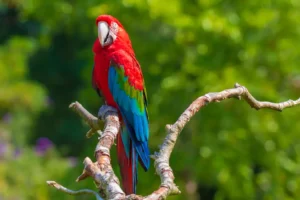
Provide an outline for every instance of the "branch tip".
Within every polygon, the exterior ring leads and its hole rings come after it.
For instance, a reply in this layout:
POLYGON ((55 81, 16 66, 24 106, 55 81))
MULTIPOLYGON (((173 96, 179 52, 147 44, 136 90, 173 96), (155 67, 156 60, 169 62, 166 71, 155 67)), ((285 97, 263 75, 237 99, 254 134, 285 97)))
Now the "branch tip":
POLYGON ((237 88, 242 86, 238 83, 235 83, 234 86, 234 88, 237 88))
POLYGON ((150 158, 154 160, 158 159, 156 158, 158 157, 154 155, 150 155, 150 158))
POLYGON ((96 130, 95 131, 92 127, 86 134, 86 138, 90 138, 95 134, 96 130))
POLYGON ((88 157, 86 157, 83 162, 84 165, 86 166, 90 164, 92 164, 92 160, 88 157))
POLYGON ((69 108, 73 108, 75 105, 74 101, 73 104, 72 102, 69 106, 69 108))
POLYGON ((83 169, 83 173, 76 179, 76 182, 79 182, 89 177, 88 173, 84 170, 83 169))
POLYGON ((170 130, 171 130, 172 126, 173 125, 167 124, 165 128, 167 132, 170 130))
POLYGON ((57 186, 60 184, 58 184, 54 181, 46 181, 46 183, 50 186, 57 188, 57 186))

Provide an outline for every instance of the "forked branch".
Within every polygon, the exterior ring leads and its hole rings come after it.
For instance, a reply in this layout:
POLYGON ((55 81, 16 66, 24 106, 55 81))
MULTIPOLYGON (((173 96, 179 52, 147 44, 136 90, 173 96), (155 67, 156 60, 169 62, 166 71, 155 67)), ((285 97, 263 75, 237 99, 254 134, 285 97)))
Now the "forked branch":
MULTIPOLYGON (((120 186, 119 181, 113 171, 110 161, 110 149, 120 128, 120 124, 117 111, 113 108, 108 106, 103 106, 100 110, 100 115, 99 115, 104 122, 105 126, 104 130, 99 139, 99 141, 95 151, 95 155, 97 162, 93 163, 88 157, 84 161, 84 170, 81 176, 78 177, 77 181, 82 180, 89 176, 93 178, 99 191, 99 195, 89 190, 72 191, 65 188, 53 181, 49 181, 48 184, 66 193, 73 195, 78 195, 86 193, 90 193, 95 195, 98 200, 101 196, 106 199, 113 200, 155 200, 166 199, 168 195, 180 194, 180 191, 174 182, 175 177, 169 163, 170 156, 180 133, 190 119, 204 106, 212 102, 218 102, 230 98, 244 99, 250 106, 258 110, 262 108, 267 108, 279 111, 281 111, 286 108, 292 107, 300 104, 300 98, 294 101, 290 100, 280 103, 264 102, 256 100, 245 87, 236 83, 234 88, 221 91, 222 92, 209 93, 197 98, 181 115, 173 125, 166 125, 167 135, 163 142, 158 152, 155 152, 153 156, 155 169, 161 180, 161 184, 159 188, 151 194, 144 197, 136 195, 130 195, 126 196, 120 186)), ((99 131, 102 121, 88 112, 82 105, 76 102, 69 106, 74 110, 90 125, 91 129, 87 134, 88 138, 95 132, 99 131)))

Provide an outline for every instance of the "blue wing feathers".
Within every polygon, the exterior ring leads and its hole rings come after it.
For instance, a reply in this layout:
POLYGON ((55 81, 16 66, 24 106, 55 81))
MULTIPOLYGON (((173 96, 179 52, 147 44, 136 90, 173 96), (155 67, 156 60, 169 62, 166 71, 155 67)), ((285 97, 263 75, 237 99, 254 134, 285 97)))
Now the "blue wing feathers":
MULTIPOLYGON (((118 83, 119 80, 128 81, 128 77, 122 77, 122 79, 119 79, 118 74, 114 66, 110 66, 108 74, 108 78, 109 88, 112 94, 114 99, 118 106, 124 121, 127 129, 127 133, 124 133, 129 135, 135 150, 130 152, 134 154, 136 150, 142 165, 145 170, 149 169, 150 163, 148 141, 149 134, 147 113, 145 109, 141 111, 138 106, 139 98, 143 98, 143 92, 138 94, 136 99, 132 98, 123 91, 120 86, 123 83, 118 83)), ((122 136, 122 140, 125 147, 130 148, 129 142, 131 141, 126 140, 126 136, 122 136)), ((130 93, 132 92, 136 92, 134 88, 130 86, 130 93)), ((129 149, 126 149, 127 156, 129 149)), ((134 157, 137 159, 137 156, 134 157)))
MULTIPOLYGON (((150 160, 149 156, 150 154, 148 146, 148 141, 139 141, 136 136, 135 132, 134 128, 128 123, 128 118, 124 118, 124 121, 128 130, 130 137, 137 152, 142 162, 142 165, 145 170, 148 170, 150 165, 150 160)), ((122 116, 126 116, 126 113, 128 116, 128 112, 127 112, 122 109, 120 109, 122 116)))
POLYGON ((143 128, 144 124, 143 121, 144 116, 142 116, 134 115, 134 126, 135 130, 139 133, 144 133, 142 134, 137 134, 137 138, 139 141, 143 141, 147 140, 146 135, 143 128))
MULTIPOLYGON (((147 127, 148 125, 148 119, 147 115, 144 115, 143 118, 143 127, 147 127)), ((144 130, 146 138, 149 138, 149 128, 147 128, 144 130)), ((145 112, 147 113, 146 110, 145 112)))
POLYGON ((122 131, 121 138, 122 136, 122 141, 124 145, 125 150, 127 158, 129 158, 130 148, 130 137, 127 129, 124 125, 124 127, 122 127, 122 131))
MULTIPOLYGON (((134 130, 138 133, 142 133, 141 129, 140 118, 140 117, 135 114, 134 115, 134 121, 133 119, 134 125, 134 130)), ((141 139, 141 135, 140 134, 136 134, 137 140, 142 141, 141 139)))

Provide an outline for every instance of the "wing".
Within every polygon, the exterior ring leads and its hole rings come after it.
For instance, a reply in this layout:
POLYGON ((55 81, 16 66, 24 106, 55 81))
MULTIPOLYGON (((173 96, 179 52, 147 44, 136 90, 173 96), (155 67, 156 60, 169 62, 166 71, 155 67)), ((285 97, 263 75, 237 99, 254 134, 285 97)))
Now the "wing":
POLYGON ((144 88, 144 81, 139 66, 134 59, 126 58, 126 63, 124 59, 118 59, 118 63, 114 60, 112 60, 109 68, 108 75, 108 83, 110 91, 114 99, 118 106, 128 131, 133 144, 139 156, 141 163, 146 171, 149 167, 150 162, 148 145, 149 131, 148 123, 147 102, 146 91, 144 88))

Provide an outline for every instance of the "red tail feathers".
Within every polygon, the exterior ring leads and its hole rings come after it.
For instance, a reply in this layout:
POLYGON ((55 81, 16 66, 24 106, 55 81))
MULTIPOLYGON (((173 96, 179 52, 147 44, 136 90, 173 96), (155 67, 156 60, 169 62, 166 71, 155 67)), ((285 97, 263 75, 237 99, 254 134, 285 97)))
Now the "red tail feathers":
POLYGON ((135 151, 132 147, 131 141, 130 144, 130 148, 129 157, 127 157, 124 145, 122 141, 121 132, 121 134, 118 134, 117 139, 117 150, 118 160, 120 168, 122 179, 122 185, 126 195, 136 193, 137 174, 136 161, 137 161, 135 151))

